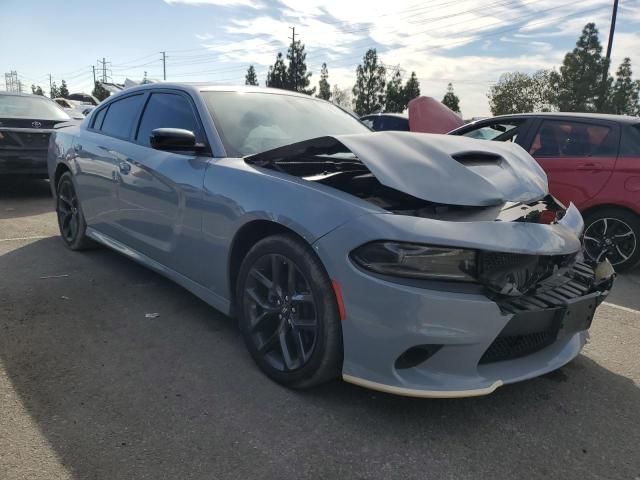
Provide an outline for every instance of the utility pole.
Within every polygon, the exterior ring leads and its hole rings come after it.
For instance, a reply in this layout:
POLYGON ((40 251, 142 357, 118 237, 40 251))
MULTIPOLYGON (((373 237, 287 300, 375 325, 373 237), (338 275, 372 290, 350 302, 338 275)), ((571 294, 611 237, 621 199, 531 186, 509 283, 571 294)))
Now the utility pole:
POLYGON ((609 70, 613 41, 615 30, 618 6, 619 0, 614 0, 612 14, 610 29, 604 67, 603 71, 602 82, 601 96, 598 110, 602 111, 605 105, 607 94, 607 82, 609 70))
POLYGON ((48 74, 49 78, 50 90, 50 96, 51 98, 52 86, 52 78, 51 74, 48 74))
POLYGON ((295 46, 295 27, 289 27, 292 31, 292 36, 290 37, 292 41, 291 48, 291 56, 292 56, 291 60, 293 83, 293 87, 294 91, 297 91, 297 73, 296 64, 295 51, 296 53, 295 46))
POLYGON ((166 51, 159 52, 162 53, 163 71, 163 80, 166 81, 166 51))
POLYGON ((107 65, 111 63, 106 61, 105 57, 103 57, 102 61, 98 60, 97 61, 98 67, 99 69, 101 65, 102 73, 101 83, 102 81, 103 83, 108 81, 107 66, 107 65))
POLYGON ((94 87, 95 89, 96 79, 95 67, 93 64, 92 66, 93 76, 93 81, 94 87))

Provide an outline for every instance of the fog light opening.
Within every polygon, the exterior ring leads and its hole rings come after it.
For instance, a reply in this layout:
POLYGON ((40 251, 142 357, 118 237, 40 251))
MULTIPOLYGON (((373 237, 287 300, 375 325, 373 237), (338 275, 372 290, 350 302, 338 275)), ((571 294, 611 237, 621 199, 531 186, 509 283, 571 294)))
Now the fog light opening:
POLYGON ((429 359, 431 357, 441 349, 443 345, 430 344, 428 345, 420 345, 409 348, 396 359, 395 364, 395 369, 406 369, 415 367, 429 359))

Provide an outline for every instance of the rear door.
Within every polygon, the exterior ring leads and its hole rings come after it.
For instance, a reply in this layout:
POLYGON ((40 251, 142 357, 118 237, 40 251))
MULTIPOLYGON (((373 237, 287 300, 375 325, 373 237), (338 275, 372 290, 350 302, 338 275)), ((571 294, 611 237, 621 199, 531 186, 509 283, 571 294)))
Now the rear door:
POLYGON ((205 169, 210 157, 197 155, 193 152, 171 152, 152 149, 150 145, 150 133, 157 128, 179 128, 194 132, 198 143, 206 143, 203 128, 192 100, 185 92, 168 89, 154 89, 148 97, 131 145, 130 154, 119 168, 118 194, 120 211, 118 225, 126 239, 125 243, 137 251, 187 276, 198 270, 203 260, 196 254, 201 233, 201 213, 199 209, 205 169))
POLYGON ((89 226, 117 240, 120 239, 117 224, 119 214, 116 187, 120 168, 126 161, 131 144, 130 139, 146 95, 142 92, 120 98, 111 102, 97 110, 90 120, 88 127, 82 130, 80 136, 75 139, 74 152, 77 169, 76 181, 84 215, 89 226))
POLYGON ((534 157, 547 173, 550 192, 565 204, 572 202, 579 208, 586 204, 602 190, 611 176, 615 166, 620 138, 619 126, 614 123, 584 119, 547 119, 541 120, 529 148, 529 153, 534 157))

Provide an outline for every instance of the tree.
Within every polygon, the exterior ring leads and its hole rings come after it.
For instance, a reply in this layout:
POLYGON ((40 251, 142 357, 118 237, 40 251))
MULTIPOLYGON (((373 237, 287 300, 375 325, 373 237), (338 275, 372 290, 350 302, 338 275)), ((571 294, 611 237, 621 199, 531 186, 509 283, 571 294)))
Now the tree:
POLYGON ((267 74, 266 85, 268 87, 276 88, 287 89, 289 84, 288 81, 288 74, 287 70, 282 53, 279 52, 277 56, 276 61, 273 66, 270 66, 267 74))
POLYGON ((406 98, 402 84, 402 77, 399 68, 396 68, 393 73, 391 81, 386 85, 385 104, 385 112, 400 113, 404 111, 407 105, 406 98))
POLYGON ((92 93, 93 97, 94 96, 99 100, 101 101, 109 97, 110 93, 105 89, 99 81, 96 81, 92 93))
POLYGON ((305 47, 300 40, 296 40, 289 48, 287 54, 287 59, 289 60, 288 71, 288 84, 287 89, 310 95, 314 94, 316 90, 315 87, 308 89, 310 82, 311 73, 307 71, 305 47))
MULTIPOLYGON (((566 53, 559 75, 554 73, 551 79, 557 87, 557 105, 560 111, 594 112, 602 109, 606 101, 607 85, 602 84, 603 73, 608 66, 606 59, 602 57, 602 48, 598 36, 598 31, 594 23, 588 23, 584 28, 572 52, 566 53)), ((611 82, 608 78, 605 82, 611 82)))
POLYGON ((408 105, 409 101, 416 97, 420 96, 420 85, 416 74, 413 70, 411 74, 404 87, 404 92, 406 105, 408 105))
POLYGON ((32 93, 32 94, 37 95, 44 96, 44 94, 42 88, 39 86, 33 85, 33 83, 31 87, 32 93))
POLYGON ((609 108, 612 113, 628 115, 636 115, 640 107, 638 102, 640 94, 638 81, 634 82, 632 78, 631 60, 627 56, 619 67, 616 74, 616 78, 611 90, 609 104, 609 108))
POLYGON ((331 94, 330 85, 328 81, 328 71, 326 63, 323 63, 320 75, 319 87, 318 92, 319 90, 317 97, 326 100, 330 100, 331 94))
POLYGON ((59 89, 59 93, 60 97, 64 98, 68 98, 69 94, 69 91, 66 83, 64 79, 63 79, 61 83, 61 85, 59 89))
POLYGON ((258 86, 259 84, 254 66, 250 65, 247 71, 247 73, 245 77, 245 85, 258 86))
POLYGON ((554 91, 555 84, 551 81, 555 72, 542 70, 531 75, 520 72, 511 72, 501 75, 497 83, 491 87, 488 95, 490 108, 493 115, 502 115, 506 114, 547 111, 553 110, 556 102, 554 91))
POLYGON ((454 92, 453 88, 452 83, 448 83, 447 92, 444 96, 442 102, 446 106, 451 110, 459 114, 461 114, 459 104, 459 98, 454 92))
POLYGON ((55 82, 53 82, 50 88, 50 98, 52 99, 61 97, 60 96, 60 91, 55 82))
POLYGON ((355 112, 360 116, 381 111, 385 103, 385 78, 386 70, 384 66, 378 63, 378 59, 376 49, 369 49, 365 54, 363 58, 363 64, 359 64, 356 70, 356 83, 352 90, 355 100, 355 112))
POLYGON ((331 101, 335 104, 343 108, 351 110, 352 108, 352 98, 351 93, 349 89, 342 89, 336 84, 333 88, 331 94, 331 101))

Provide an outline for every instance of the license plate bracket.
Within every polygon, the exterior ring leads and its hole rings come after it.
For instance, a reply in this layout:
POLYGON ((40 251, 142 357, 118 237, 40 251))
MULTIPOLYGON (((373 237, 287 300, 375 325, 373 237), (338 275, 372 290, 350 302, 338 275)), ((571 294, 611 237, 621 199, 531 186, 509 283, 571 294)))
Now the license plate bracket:
POLYGON ((600 296, 600 292, 592 292, 594 293, 579 298, 568 300, 565 308, 561 315, 561 327, 559 333, 561 335, 574 333, 586 330, 590 328, 600 296))

